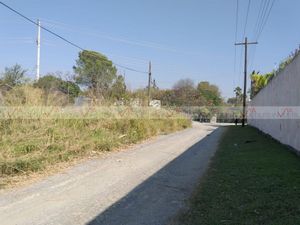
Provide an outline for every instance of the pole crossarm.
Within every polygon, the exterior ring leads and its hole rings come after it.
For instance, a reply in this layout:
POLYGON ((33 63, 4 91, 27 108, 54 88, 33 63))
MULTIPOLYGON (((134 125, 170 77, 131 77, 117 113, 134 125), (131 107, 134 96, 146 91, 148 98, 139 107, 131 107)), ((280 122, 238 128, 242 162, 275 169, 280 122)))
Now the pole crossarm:
POLYGON ((243 42, 241 43, 235 43, 236 47, 238 45, 246 45, 246 44, 250 45, 254 44, 258 44, 258 42, 249 42, 245 43, 247 42, 243 42))

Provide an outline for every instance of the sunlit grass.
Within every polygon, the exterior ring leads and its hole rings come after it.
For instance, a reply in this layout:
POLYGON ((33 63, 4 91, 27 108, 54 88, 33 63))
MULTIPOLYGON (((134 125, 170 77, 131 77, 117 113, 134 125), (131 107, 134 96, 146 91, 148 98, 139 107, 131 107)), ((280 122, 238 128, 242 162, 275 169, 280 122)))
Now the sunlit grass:
POLYGON ((90 108, 89 109, 77 108, 56 108, 49 111, 50 107, 42 109, 21 107, 14 114, 6 108, 6 114, 2 112, 2 117, 0 120, 0 172, 1 176, 11 176, 36 172, 45 170, 54 166, 58 163, 71 161, 75 159, 82 158, 105 151, 110 151, 128 144, 136 143, 155 135, 168 133, 191 126, 190 120, 183 115, 170 110, 145 108, 122 107, 90 108))
POLYGON ((181 216, 179 224, 186 225, 219 225, 224 224, 229 225, 254 224, 291 225, 300 224, 300 160, 298 156, 290 151, 287 147, 264 135, 254 128, 248 127, 244 128, 238 127, 229 127, 221 142, 217 153, 207 174, 192 197, 189 210, 181 216))

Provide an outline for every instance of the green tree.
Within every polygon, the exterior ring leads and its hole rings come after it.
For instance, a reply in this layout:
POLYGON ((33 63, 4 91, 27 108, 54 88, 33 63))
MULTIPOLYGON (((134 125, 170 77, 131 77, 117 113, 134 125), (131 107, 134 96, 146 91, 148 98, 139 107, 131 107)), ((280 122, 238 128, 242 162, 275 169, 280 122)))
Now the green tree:
POLYGON ((268 73, 264 75, 259 74, 259 72, 257 72, 253 71, 250 78, 251 78, 251 88, 250 95, 252 99, 262 88, 263 88, 267 85, 269 81, 273 78, 274 74, 275 73, 268 73))
POLYGON ((214 106, 218 106, 222 104, 222 100, 221 95, 219 89, 216 85, 213 85, 206 81, 202 82, 200 82, 197 87, 197 90, 201 97, 202 96, 206 100, 207 104, 207 105, 214 106))
POLYGON ((4 72, 1 77, 1 86, 5 86, 9 88, 14 88, 12 87, 22 84, 24 81, 25 83, 25 76, 26 70, 25 70, 18 64, 13 65, 15 66, 10 67, 6 67, 4 72))
POLYGON ((47 95, 51 92, 59 91, 68 96, 71 101, 73 101, 75 97, 77 97, 80 93, 80 87, 74 82, 70 81, 66 81, 58 77, 57 77, 53 74, 48 74, 48 75, 41 77, 38 81, 34 83, 34 87, 37 87, 45 91, 46 96, 47 95))
POLYGON ((70 81, 66 81, 62 80, 60 84, 59 90, 65 94, 67 94, 72 100, 73 102, 74 98, 78 97, 81 92, 80 87, 74 82, 70 81))
POLYGON ((173 87, 174 95, 173 94, 174 99, 173 100, 173 104, 179 106, 194 106, 196 105, 197 93, 196 91, 194 82, 190 79, 182 79, 178 81, 177 81, 173 87))
POLYGON ((235 88, 234 91, 236 97, 239 98, 242 96, 242 90, 239 86, 235 88))
POLYGON ((165 106, 174 106, 175 104, 175 100, 176 98, 174 90, 161 90, 157 89, 159 90, 155 90, 152 95, 154 100, 155 99, 160 100, 162 105, 165 106))
POLYGON ((237 98, 235 97, 231 97, 233 98, 228 98, 227 103, 231 105, 237 105, 237 98))
POLYGON ((42 89, 48 92, 55 89, 59 89, 60 84, 61 80, 61 79, 52 74, 47 74, 39 79, 38 81, 34 83, 34 87, 37 87, 42 89))
POLYGON ((125 81, 123 76, 119 75, 115 80, 112 86, 111 91, 111 97, 114 99, 120 100, 126 97, 126 86, 125 81))
POLYGON ((159 90, 154 91, 153 97, 156 99, 161 100, 162 105, 175 106, 217 106, 222 104, 222 100, 219 89, 216 85, 212 85, 207 82, 200 82, 196 89, 194 82, 190 79, 183 79, 178 81, 177 81, 171 90, 159 90))
POLYGON ((228 101, 226 101, 230 104, 233 104, 237 106, 242 104, 243 99, 243 95, 242 90, 239 86, 235 88, 234 90, 235 96, 235 98, 228 99, 228 101))
POLYGON ((76 75, 75 78, 77 83, 84 86, 88 87, 96 97, 107 97, 108 94, 113 84, 113 82, 117 77, 116 73, 117 71, 115 67, 111 61, 107 59, 107 57, 97 52, 93 51, 84 50, 79 53, 79 57, 76 62, 76 66, 73 67, 76 75))

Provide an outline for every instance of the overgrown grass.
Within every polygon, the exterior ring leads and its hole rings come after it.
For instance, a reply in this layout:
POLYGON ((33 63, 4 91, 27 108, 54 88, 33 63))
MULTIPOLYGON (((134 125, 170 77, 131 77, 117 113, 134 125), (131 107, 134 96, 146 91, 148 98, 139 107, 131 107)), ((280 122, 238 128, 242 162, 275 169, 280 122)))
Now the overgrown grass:
POLYGON ((0 122, 0 173, 1 177, 8 177, 36 172, 46 170, 61 162, 66 162, 96 154, 105 151, 110 151, 119 147, 140 141, 155 135, 168 133, 188 127, 192 124, 189 119, 182 115, 173 111, 144 108, 132 108, 128 107, 124 108, 117 107, 109 108, 97 108, 89 109, 83 114, 80 112, 76 112, 76 107, 72 110, 64 108, 58 108, 49 111, 49 108, 35 109, 22 107, 17 110, 5 108, 2 111, 0 122))
POLYGON ((286 147, 272 139, 264 135, 255 129, 250 127, 243 128, 239 127, 229 127, 221 142, 217 153, 207 174, 200 184, 191 200, 190 206, 189 210, 181 215, 179 220, 179 224, 186 225, 219 225, 223 224, 230 225, 239 225, 243 224, 256 225, 293 225, 300 224, 300 159, 286 147))

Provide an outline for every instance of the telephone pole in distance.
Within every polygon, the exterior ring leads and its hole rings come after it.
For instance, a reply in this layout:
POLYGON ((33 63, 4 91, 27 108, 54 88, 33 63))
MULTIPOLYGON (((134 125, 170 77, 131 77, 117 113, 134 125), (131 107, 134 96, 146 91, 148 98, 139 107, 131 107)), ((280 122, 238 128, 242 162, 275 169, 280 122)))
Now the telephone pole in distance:
POLYGON ((152 73, 151 68, 151 61, 149 62, 149 66, 148 81, 148 106, 150 106, 151 96, 151 77, 152 73))

